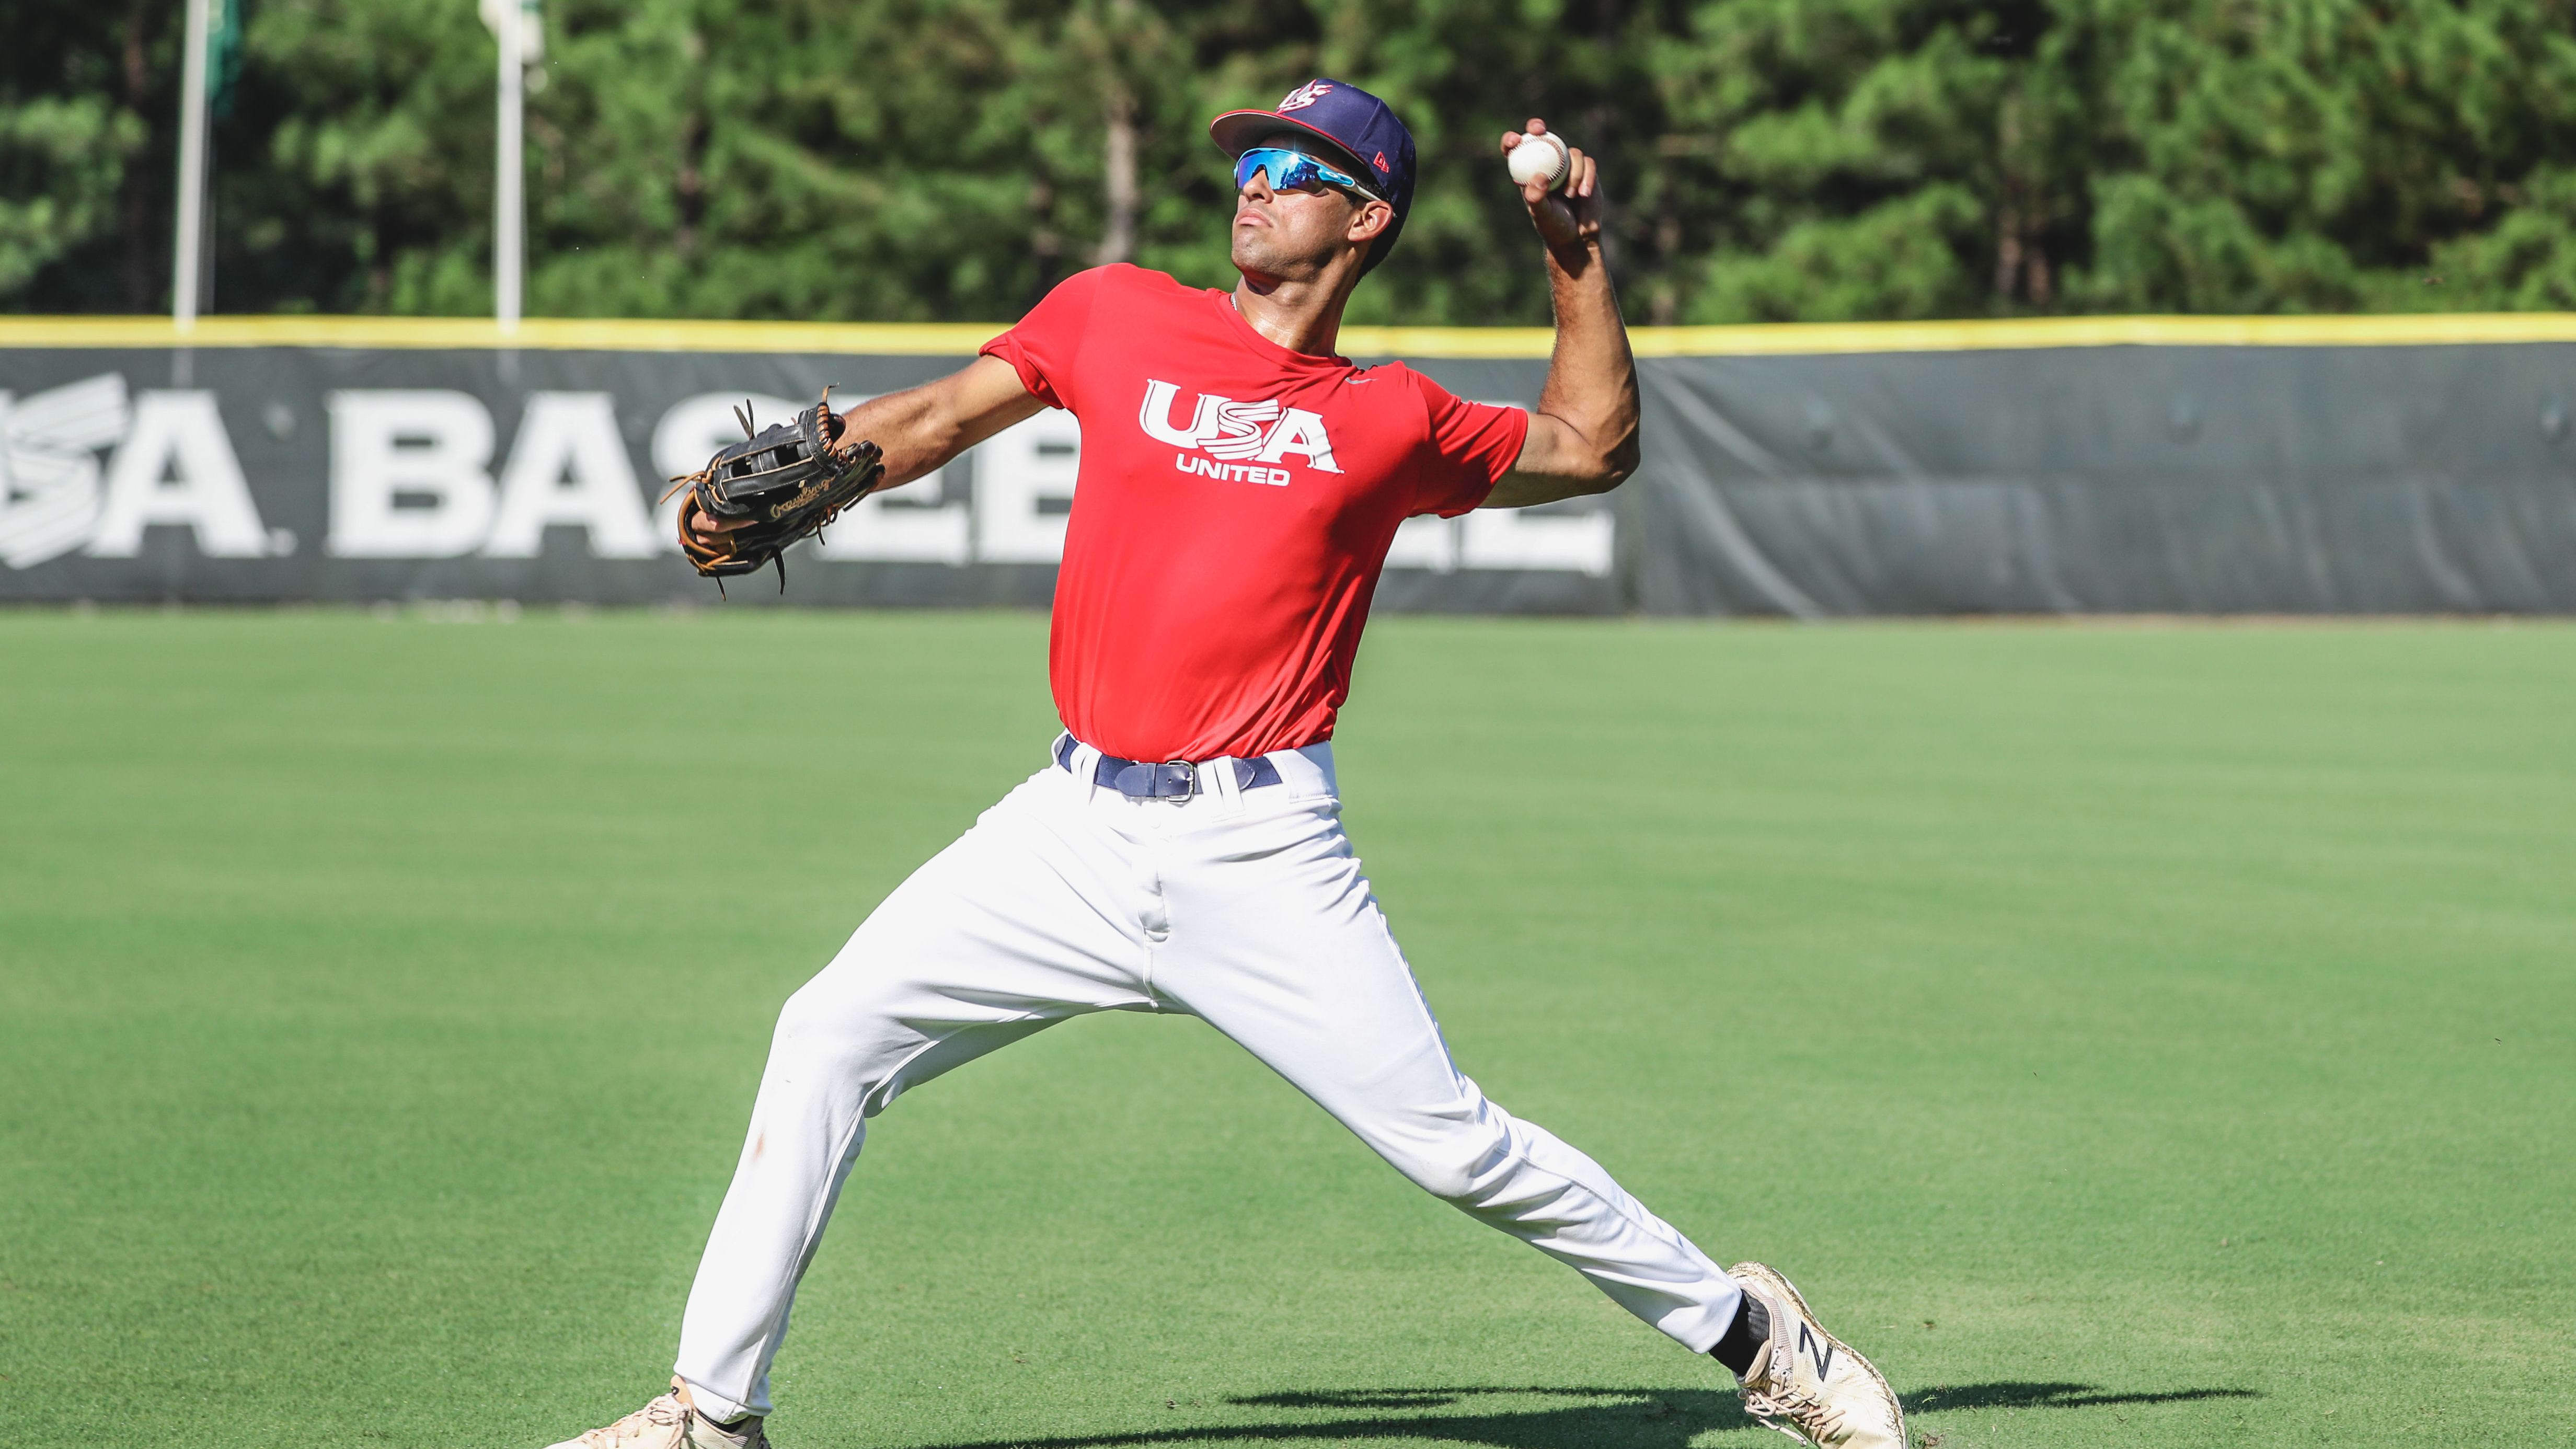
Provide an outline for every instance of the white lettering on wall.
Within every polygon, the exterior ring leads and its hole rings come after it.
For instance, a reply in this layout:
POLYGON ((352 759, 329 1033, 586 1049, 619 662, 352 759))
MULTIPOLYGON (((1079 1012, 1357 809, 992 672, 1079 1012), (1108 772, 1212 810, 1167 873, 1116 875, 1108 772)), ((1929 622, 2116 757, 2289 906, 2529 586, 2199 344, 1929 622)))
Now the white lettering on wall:
MULTIPOLYGON (((819 558, 833 561, 909 561, 964 565, 971 557, 971 518, 966 499, 946 499, 944 467, 902 485, 897 491, 874 493, 854 504, 824 531, 813 547, 819 558)), ((840 401, 844 408, 872 399, 859 397, 840 401)))
POLYGON ((1051 563, 1061 559, 1070 504, 1078 471, 1081 430, 1070 413, 1050 408, 992 437, 975 450, 976 553, 985 561, 1051 563))
POLYGON ((178 524, 192 529, 199 554, 215 558, 256 558, 270 553, 269 536, 258 515, 242 469, 223 424, 214 394, 207 391, 144 391, 134 405, 131 431, 113 454, 106 472, 103 501, 86 552, 100 558, 132 558, 138 554, 146 527, 178 524))
POLYGON ((99 508, 100 465, 95 451, 116 443, 130 428, 128 392, 122 375, 110 373, 20 396, 0 390, 0 562, 14 569, 31 567, 79 548, 92 534, 99 508))
POLYGON ((493 425, 482 404, 468 393, 441 390, 333 391, 326 404, 330 417, 330 553, 345 557, 453 557, 470 553, 487 537, 495 508, 494 488, 488 469, 494 446, 493 425))
POLYGON ((1464 568, 1570 571, 1606 578, 1614 568, 1615 515, 1606 510, 1578 513, 1536 514, 1526 509, 1480 509, 1460 519, 1459 560, 1464 568))
POLYGON ((500 481, 497 510, 481 552, 493 558, 537 558, 546 527, 560 525, 584 528, 592 556, 619 559, 653 557, 657 548, 637 478, 617 426, 612 396, 606 393, 537 392, 530 397, 500 481))
MULTIPOLYGON (((449 390, 344 390, 328 394, 328 552, 350 558, 536 557, 551 526, 580 528, 594 557, 637 560, 675 551, 676 499, 655 509, 620 431, 613 395, 601 391, 529 394, 506 464, 494 476, 496 426, 483 401, 449 390)), ((0 565, 22 569, 82 549, 99 558, 134 558, 152 526, 185 527, 204 557, 244 558, 292 552, 292 537, 265 529, 214 393, 195 389, 128 393, 123 378, 111 373, 27 395, 0 391, 0 565)), ((820 561, 1047 564, 1060 561, 1079 470, 1081 430, 1070 414, 1050 409, 994 437, 969 454, 974 498, 946 496, 941 473, 852 505, 812 547, 820 561)), ((1411 518, 1398 529, 1385 562, 1396 569, 1572 571, 1603 578, 1614 569, 1615 516, 1593 504, 1565 509, 1479 510, 1461 519, 1411 518)), ((1181 433, 1178 389, 1156 383, 1141 417, 1147 433, 1191 445, 1173 466, 1223 482, 1295 487, 1295 465, 1332 466, 1320 420, 1274 402, 1246 405, 1204 396, 1181 433)), ((687 474, 743 433, 733 411, 746 395, 730 391, 689 396, 660 415, 649 446, 657 474, 687 474)), ((758 426, 790 421, 803 403, 755 393, 749 397, 758 426)))
POLYGON ((944 470, 936 470, 889 493, 872 494, 851 506, 821 534, 814 547, 820 558, 833 561, 911 561, 964 566, 971 558, 970 511, 964 498, 927 502, 921 500, 937 498, 943 486, 944 470))

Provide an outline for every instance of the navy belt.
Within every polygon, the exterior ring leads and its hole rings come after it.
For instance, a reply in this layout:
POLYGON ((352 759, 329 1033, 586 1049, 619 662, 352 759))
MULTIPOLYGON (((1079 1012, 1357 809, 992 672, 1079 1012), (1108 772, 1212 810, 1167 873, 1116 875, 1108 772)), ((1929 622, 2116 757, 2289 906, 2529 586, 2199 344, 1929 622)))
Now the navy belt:
MULTIPOLYGON (((1130 799, 1185 799, 1200 792, 1200 765, 1180 760, 1157 763, 1131 760, 1102 754, 1093 769, 1094 785, 1117 790, 1130 799)), ((1276 764, 1264 756, 1230 761, 1238 790, 1283 783, 1276 764)), ((1070 772, 1077 741, 1067 734, 1054 752, 1057 764, 1070 772)))

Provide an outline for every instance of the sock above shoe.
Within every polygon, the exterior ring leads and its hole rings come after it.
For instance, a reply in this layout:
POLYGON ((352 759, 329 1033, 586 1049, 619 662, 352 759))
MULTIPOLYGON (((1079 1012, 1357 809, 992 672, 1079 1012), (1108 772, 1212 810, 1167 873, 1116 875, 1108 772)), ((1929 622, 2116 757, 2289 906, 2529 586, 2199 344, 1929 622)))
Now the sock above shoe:
POLYGON ((1762 1301, 1751 1292, 1741 1294, 1738 1313, 1726 1332, 1710 1350, 1709 1354, 1741 1379, 1748 1375, 1771 1331, 1768 1311, 1762 1301))

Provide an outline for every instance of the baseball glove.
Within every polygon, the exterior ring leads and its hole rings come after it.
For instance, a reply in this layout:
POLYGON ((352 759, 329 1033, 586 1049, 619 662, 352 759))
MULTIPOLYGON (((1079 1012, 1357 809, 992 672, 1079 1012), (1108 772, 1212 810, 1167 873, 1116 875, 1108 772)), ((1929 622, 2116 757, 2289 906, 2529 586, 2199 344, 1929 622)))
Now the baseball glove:
POLYGON ((717 452, 702 471, 674 478, 664 500, 686 489, 689 495, 678 512, 679 543, 700 575, 721 579, 776 566, 784 593, 784 550, 807 535, 817 534, 847 507, 871 491, 884 472, 881 451, 873 442, 845 438, 846 421, 831 409, 829 385, 816 405, 799 413, 794 420, 755 431, 748 405, 735 411, 747 437, 717 452), (722 520, 751 520, 708 537, 699 535, 694 526, 700 514, 722 520))

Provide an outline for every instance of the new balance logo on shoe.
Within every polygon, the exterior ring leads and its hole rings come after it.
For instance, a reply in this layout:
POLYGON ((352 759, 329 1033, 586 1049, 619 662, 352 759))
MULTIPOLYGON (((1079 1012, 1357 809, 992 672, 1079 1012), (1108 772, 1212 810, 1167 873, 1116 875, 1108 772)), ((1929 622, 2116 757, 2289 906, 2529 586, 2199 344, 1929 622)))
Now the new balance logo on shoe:
POLYGON ((1807 1322, 1801 1321, 1798 1327, 1797 1351, 1806 1355, 1814 1360, 1816 1375, 1821 1379, 1829 1373, 1836 1346, 1829 1340, 1820 1341, 1807 1322))

